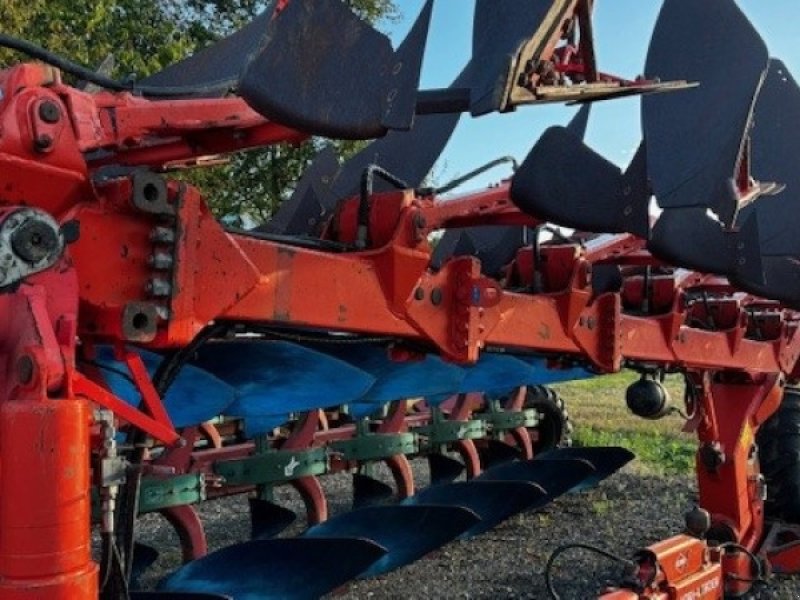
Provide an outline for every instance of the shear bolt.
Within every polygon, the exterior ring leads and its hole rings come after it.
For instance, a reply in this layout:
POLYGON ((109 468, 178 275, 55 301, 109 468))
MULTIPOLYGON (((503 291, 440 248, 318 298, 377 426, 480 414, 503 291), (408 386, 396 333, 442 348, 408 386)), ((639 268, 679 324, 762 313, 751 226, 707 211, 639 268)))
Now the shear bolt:
POLYGON ((164 279, 154 278, 147 282, 145 290, 148 294, 154 297, 170 297, 172 290, 170 283, 164 279))

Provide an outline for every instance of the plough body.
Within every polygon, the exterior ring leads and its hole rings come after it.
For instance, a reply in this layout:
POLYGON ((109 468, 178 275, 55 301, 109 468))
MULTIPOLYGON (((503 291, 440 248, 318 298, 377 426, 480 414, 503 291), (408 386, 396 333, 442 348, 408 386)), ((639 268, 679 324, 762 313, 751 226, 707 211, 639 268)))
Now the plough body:
POLYGON ((773 236, 781 227, 779 210, 759 202, 765 193, 791 195, 781 179, 794 172, 771 161, 767 146, 779 134, 786 154, 790 137, 768 119, 795 88, 731 0, 665 2, 644 79, 626 80, 599 72, 594 55, 590 0, 477 3, 473 59, 448 89, 416 91, 433 2, 428 2, 405 42, 396 49, 338 2, 276 1, 248 29, 128 90, 85 92, 64 83, 58 70, 41 64, 15 65, 0 74, 0 332, 0 598, 21 599, 318 597, 356 577, 375 576, 408 563, 451 540, 478 535, 508 517, 604 480, 633 457, 619 448, 558 448, 568 432, 546 435, 561 407, 544 385, 632 368, 644 377, 629 407, 652 419, 668 410, 654 376, 678 371, 686 376, 687 429, 698 434, 697 470, 701 509, 686 520, 689 533, 655 545, 638 555, 636 576, 601 598, 714 598, 745 593, 760 571, 755 552, 785 573, 799 570, 796 528, 767 518, 756 434, 780 407, 786 387, 798 379, 800 297, 774 277, 796 271, 796 252, 773 236), (625 173, 581 144, 588 114, 582 110, 570 127, 550 129, 511 178, 485 190, 452 197, 421 184, 464 111, 477 115, 548 101, 586 101, 644 94, 645 142, 625 173), (252 232, 228 229, 213 217, 199 189, 161 173, 218 155, 280 143, 301 143, 312 135, 379 139, 342 166, 326 150, 270 222, 252 232), (734 84, 729 113, 719 112, 697 151, 715 165, 669 163, 674 148, 724 90, 716 65, 691 62, 694 43, 716 43, 714 60, 731 60, 721 31, 726 26, 741 34, 748 69, 734 84), (186 565, 163 581, 159 592, 131 591, 143 568, 158 555, 136 541, 136 516, 160 512, 179 533, 186 565), (210 554, 195 504, 235 494, 250 494, 253 540, 210 554), (320 476, 353 471, 354 511, 330 518, 320 476), (292 485, 305 502, 309 528, 296 539, 275 539, 297 516, 273 501, 277 485, 292 485), (346 99, 334 89, 332 64, 356 56, 363 67, 338 81, 352 93, 346 99), (428 459, 432 486, 416 491, 409 458, 428 459), (540 237, 549 220, 604 235, 540 237), (339 26, 351 32, 325 49, 306 42, 339 26), (703 253, 703 239, 681 239, 681 223, 691 232, 714 231, 714 252, 703 253), (91 557, 93 523, 102 545, 102 570, 91 557), (777 179, 774 185, 760 184, 749 174, 753 171, 777 179), (678 53, 669 34, 685 25, 682 40, 678 53), (653 193, 664 212, 655 219, 648 207, 653 193), (388 467, 393 487, 376 475, 380 463, 388 467), (750 137, 753 111, 763 116, 750 137))

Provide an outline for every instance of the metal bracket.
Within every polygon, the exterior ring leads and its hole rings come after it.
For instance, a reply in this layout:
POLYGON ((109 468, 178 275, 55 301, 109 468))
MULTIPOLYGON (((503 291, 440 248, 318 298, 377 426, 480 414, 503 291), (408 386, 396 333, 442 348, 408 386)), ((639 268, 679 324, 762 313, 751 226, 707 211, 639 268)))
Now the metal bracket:
POLYGON ((328 458, 324 448, 315 448, 310 450, 288 451, 270 451, 240 460, 222 461, 214 465, 215 473, 223 477, 227 485, 255 485, 275 483, 290 481, 303 477, 320 475, 326 473, 328 469, 328 458))

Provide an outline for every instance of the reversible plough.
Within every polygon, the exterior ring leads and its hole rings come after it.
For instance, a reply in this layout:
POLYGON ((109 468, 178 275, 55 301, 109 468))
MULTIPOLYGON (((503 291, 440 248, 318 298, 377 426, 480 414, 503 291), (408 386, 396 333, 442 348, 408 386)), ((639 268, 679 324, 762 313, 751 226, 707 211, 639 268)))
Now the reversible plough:
POLYGON ((624 448, 563 448, 570 433, 562 403, 545 384, 632 369, 642 376, 627 392, 628 407, 639 416, 658 419, 670 410, 659 376, 681 372, 685 377, 687 430, 698 432, 699 507, 687 515, 687 532, 638 553, 630 578, 600 593, 604 599, 704 599, 743 596, 766 571, 800 571, 800 474, 797 467, 798 393, 789 387, 799 376, 800 245, 793 229, 800 90, 732 0, 664 0, 642 77, 627 80, 600 72, 594 55, 591 0, 476 0, 472 58, 449 88, 417 90, 433 1, 429 0, 398 49, 337 0, 279 0, 244 30, 137 84, 117 82, 6 35, 0 41, 39 60, 0 73, 0 354, 0 596, 4 599, 317 598, 357 577, 370 577, 412 562, 451 540, 478 535, 511 516, 603 480, 633 458, 624 448), (311 136, 375 140, 341 166, 332 149, 321 152, 269 223, 250 231, 228 229, 214 219, 196 187, 162 173, 208 164, 207 158, 283 142, 299 143, 311 136), (569 126, 548 129, 510 179, 482 191, 443 197, 466 178, 437 189, 424 182, 463 113, 479 116, 547 102, 583 104, 569 126), (624 172, 583 144, 589 102, 642 95, 643 142, 624 172), (238 493, 249 497, 253 539, 209 554, 197 504, 238 493), (139 577, 158 554, 135 534, 138 515, 158 512, 177 530, 186 564, 161 582, 158 591, 137 591, 139 577), (329 519, 320 476, 352 472, 354 510, 329 519), (308 528, 298 537, 278 537, 297 517, 273 492, 291 485, 305 502, 308 528), (416 491, 410 458, 428 460, 431 485, 416 491), (92 91, 63 83, 62 72, 93 85, 92 91))

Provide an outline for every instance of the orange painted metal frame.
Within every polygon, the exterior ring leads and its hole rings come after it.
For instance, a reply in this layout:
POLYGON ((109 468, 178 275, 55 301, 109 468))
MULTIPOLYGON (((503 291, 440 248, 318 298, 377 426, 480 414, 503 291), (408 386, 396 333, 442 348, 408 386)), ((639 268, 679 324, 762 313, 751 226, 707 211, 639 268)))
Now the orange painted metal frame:
MULTIPOLYGON (((763 516, 754 482, 757 469, 748 452, 756 429, 778 406, 780 381, 795 378, 800 342, 796 314, 732 290, 725 281, 676 271, 660 281, 667 310, 651 314, 627 310, 625 290, 597 293, 591 284, 595 264, 664 266, 643 251, 642 241, 624 235, 581 246, 566 244, 542 248, 558 283, 539 293, 509 289, 482 274, 479 261, 469 256, 450 260, 437 273, 430 270, 429 234, 436 229, 493 224, 540 225, 539 220, 519 212, 510 201, 508 183, 444 203, 410 191, 374 196, 373 248, 336 253, 226 231, 212 216, 197 190, 178 182, 168 185, 168 211, 150 212, 135 206, 129 181, 92 182, 95 169, 109 162, 157 167, 195 160, 205 155, 282 141, 297 142, 304 136, 258 117, 237 100, 151 102, 124 95, 89 96, 61 84, 53 70, 26 65, 0 75, 3 99, 0 105, 0 161, 7 205, 30 204, 49 212, 62 222, 79 221, 83 233, 59 266, 32 278, 16 291, 0 295, 5 314, 27 315, 2 325, 2 350, 5 358, 0 403, 0 482, 4 491, 0 514, 0 589, 6 598, 95 598, 97 570, 88 556, 89 403, 112 408, 120 418, 169 445, 178 438, 136 359, 128 359, 145 395, 149 415, 128 406, 73 369, 76 333, 84 341, 136 342, 155 348, 183 348, 212 320, 226 320, 274 327, 376 334, 427 347, 455 362, 473 362, 487 346, 531 351, 550 356, 586 360, 600 371, 612 372, 631 362, 689 371, 697 384, 699 438, 725 460, 714 470, 699 458, 701 501, 734 539, 756 549, 763 533, 763 516), (131 306, 151 307, 160 318, 153 331, 130 334, 122 320, 131 306), (724 329, 702 325, 703 308, 697 308, 692 294, 711 290, 705 306, 733 315, 724 329), (58 529, 40 547, 26 548, 14 532, 46 525, 58 529), (74 444, 75 453, 48 462, 33 444, 43 434, 49 443, 74 444), (12 366, 25 355, 33 362, 36 384, 17 385, 12 366), (774 321, 773 334, 761 340, 751 335, 756 312, 774 321), (55 103, 61 116, 57 123, 43 123, 37 108, 44 102, 55 103), (171 269, 155 268, 148 259, 156 249, 172 257, 171 269), (109 157, 86 162, 85 152, 103 149, 109 157), (42 586, 17 586, 17 578, 42 580, 42 586), (74 469, 75 477, 66 481, 64 469, 74 469), (166 292, 153 294, 156 279, 166 292), (40 421, 42 405, 50 416, 40 421)), ((327 231, 328 241, 347 245, 355 199, 341 208, 339 229, 327 231)))

